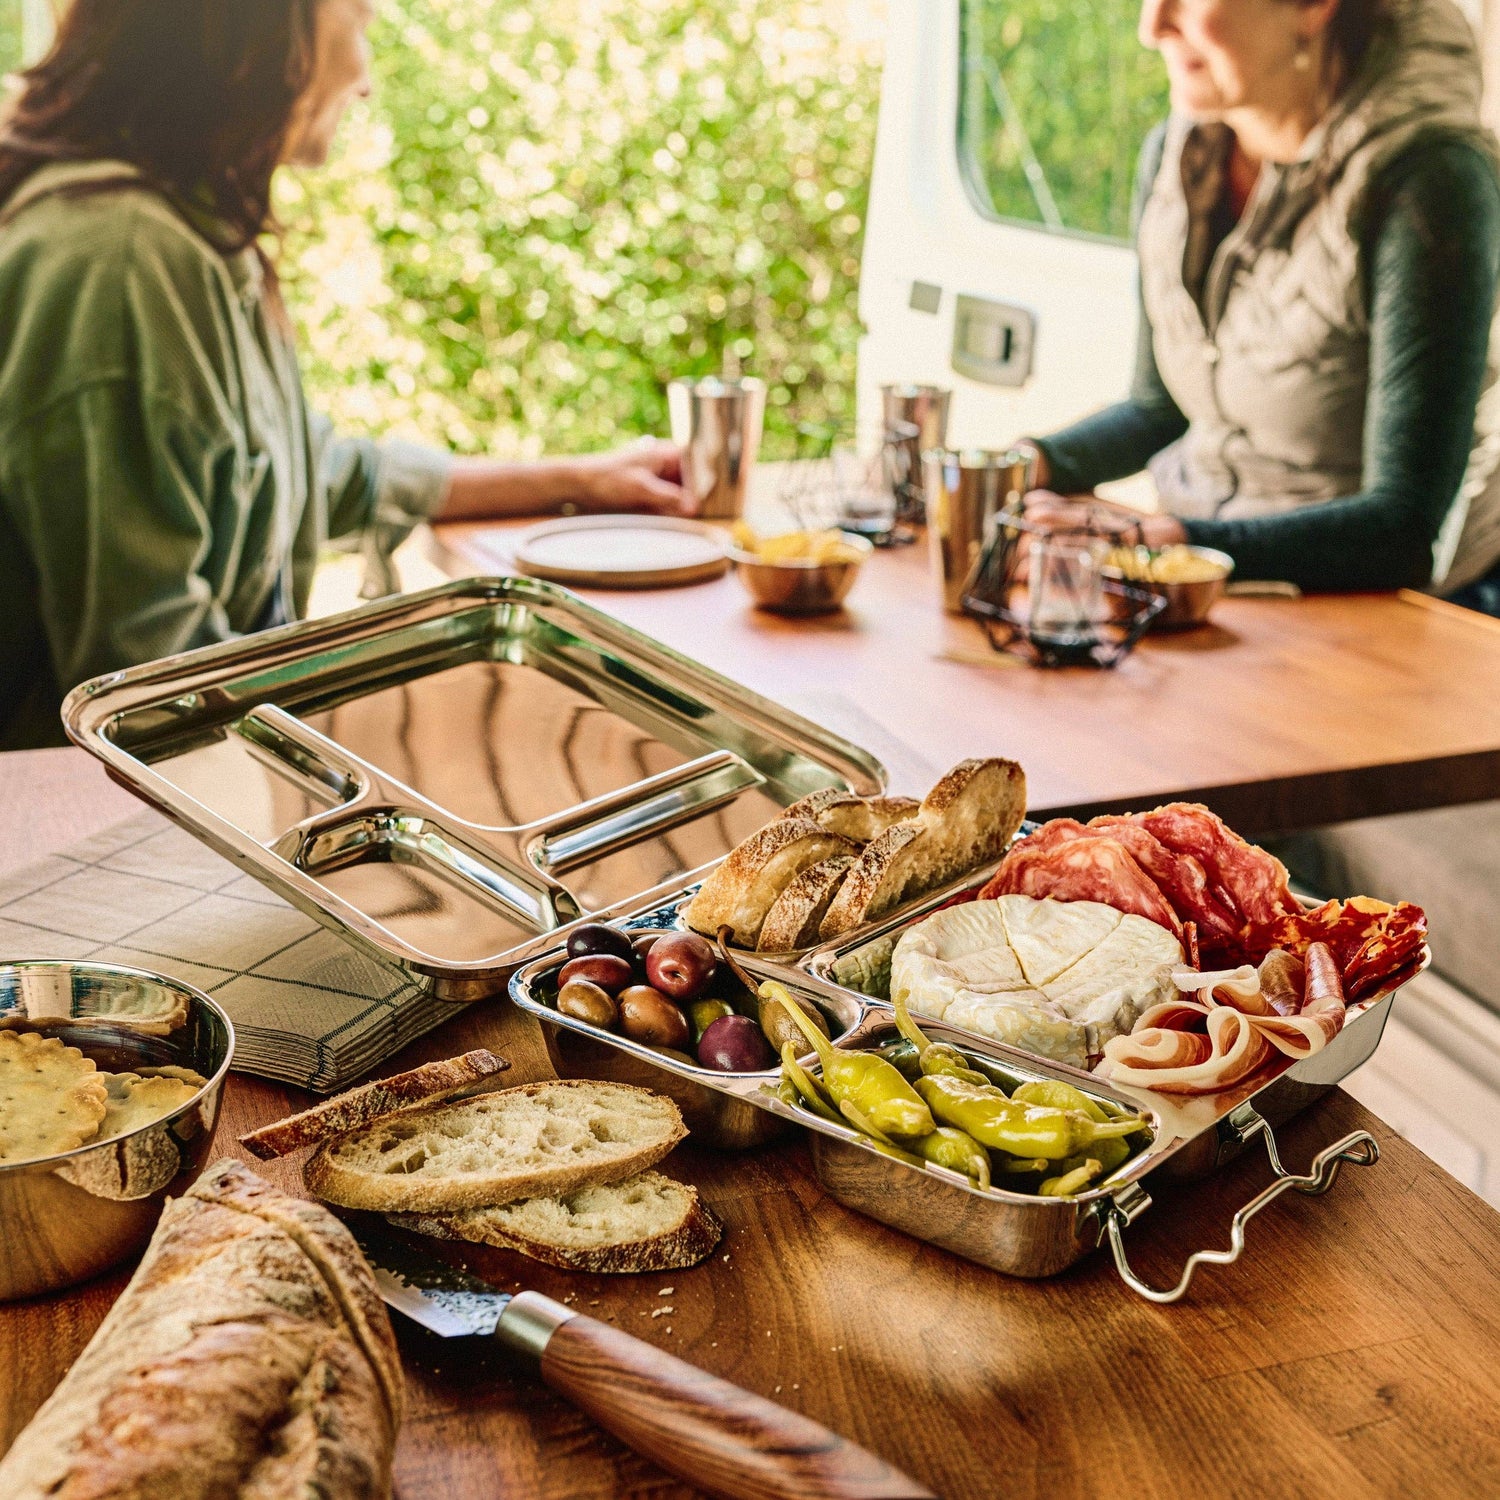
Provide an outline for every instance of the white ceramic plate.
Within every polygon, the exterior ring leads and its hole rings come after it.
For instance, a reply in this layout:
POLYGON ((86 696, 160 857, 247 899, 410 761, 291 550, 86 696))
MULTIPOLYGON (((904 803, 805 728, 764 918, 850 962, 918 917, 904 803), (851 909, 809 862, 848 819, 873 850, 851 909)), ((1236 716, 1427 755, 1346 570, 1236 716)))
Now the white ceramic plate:
POLYGON ((697 523, 677 517, 631 516, 581 516, 549 522, 526 533, 516 546, 515 561, 520 571, 537 578, 592 587, 638 588, 670 586, 699 582, 720 576, 728 566, 726 543, 717 533, 697 523))

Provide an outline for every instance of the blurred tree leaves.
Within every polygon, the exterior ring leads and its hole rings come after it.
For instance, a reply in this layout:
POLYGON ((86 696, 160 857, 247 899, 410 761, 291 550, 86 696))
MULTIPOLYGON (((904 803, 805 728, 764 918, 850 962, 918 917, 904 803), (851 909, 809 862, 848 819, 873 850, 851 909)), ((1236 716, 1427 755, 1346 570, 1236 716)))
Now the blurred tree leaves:
POLYGON ((664 385, 671 377, 739 366, 768 380, 767 455, 788 452, 797 421, 847 420, 853 409, 859 257, 878 98, 880 32, 870 0, 739 0, 724 6, 679 0, 386 0, 374 37, 376 91, 346 122, 339 158, 322 172, 283 176, 277 207, 287 231, 282 264, 290 302, 301 323, 312 399, 347 427, 374 432, 404 431, 466 450, 518 454, 598 448, 666 427, 664 385))
POLYGON ((1166 75, 1160 59, 1137 41, 1140 0, 1099 0, 1082 7, 1074 0, 964 0, 962 132, 977 188, 987 191, 995 215, 1035 222, 1043 217, 1026 170, 1023 137, 1041 168, 1066 228, 1127 238, 1137 154, 1146 134, 1168 113, 1166 75))

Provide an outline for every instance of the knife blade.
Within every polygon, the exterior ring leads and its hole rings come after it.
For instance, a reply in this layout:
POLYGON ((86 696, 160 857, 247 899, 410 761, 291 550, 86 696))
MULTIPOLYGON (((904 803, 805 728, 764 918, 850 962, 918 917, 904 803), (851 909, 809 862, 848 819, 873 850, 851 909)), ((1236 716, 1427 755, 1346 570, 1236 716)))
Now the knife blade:
POLYGON ((543 1381, 640 1454, 709 1493, 730 1500, 936 1500, 932 1492, 868 1452, 809 1419, 732 1384, 611 1325, 588 1317, 534 1291, 509 1294, 370 1223, 345 1221, 372 1267, 379 1292, 387 1305, 443 1338, 490 1338, 537 1361, 543 1381))

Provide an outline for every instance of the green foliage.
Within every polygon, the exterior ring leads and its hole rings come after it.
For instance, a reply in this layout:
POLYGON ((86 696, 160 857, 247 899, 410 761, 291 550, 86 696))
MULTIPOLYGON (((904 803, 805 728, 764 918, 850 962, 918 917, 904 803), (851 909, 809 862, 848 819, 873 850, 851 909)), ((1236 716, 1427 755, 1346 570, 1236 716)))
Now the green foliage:
POLYGON ((878 97, 878 32, 868 0, 547 0, 386 0, 374 37, 376 92, 347 122, 340 156, 327 170, 284 179, 278 209, 289 231, 282 265, 290 304, 301 322, 312 399, 345 425, 375 432, 403 430, 459 448, 517 454, 605 447, 637 433, 666 431, 664 385, 671 377, 741 367, 769 383, 766 454, 786 453, 798 421, 848 420, 853 409, 859 257, 878 97))
POLYGON ((1167 86, 1163 64, 1137 41, 1138 0, 1102 0, 1081 7, 1076 0, 964 0, 963 141, 997 216, 1037 222, 1042 217, 1014 125, 1008 123, 996 93, 996 75, 1021 125, 1067 228, 1124 238, 1128 235, 1136 158, 1144 137, 1167 113, 1167 86))
MULTIPOLYGON (((21 59, 22 21, 21 12, 22 0, 0 0, 0 81, 19 66, 21 59)), ((4 94, 3 84, 0 84, 0 97, 4 94)))

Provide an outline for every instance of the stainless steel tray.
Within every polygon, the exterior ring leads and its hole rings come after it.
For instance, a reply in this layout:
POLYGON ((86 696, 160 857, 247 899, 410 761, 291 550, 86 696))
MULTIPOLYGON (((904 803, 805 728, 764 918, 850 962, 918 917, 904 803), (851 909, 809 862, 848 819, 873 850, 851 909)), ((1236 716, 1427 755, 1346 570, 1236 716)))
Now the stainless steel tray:
MULTIPOLYGON (((790 1123, 810 1131, 813 1169, 830 1194, 844 1204, 918 1238, 1010 1275, 1035 1278, 1058 1274, 1107 1239, 1122 1280, 1151 1301, 1174 1302, 1185 1294, 1199 1264, 1233 1262, 1243 1250, 1245 1222, 1284 1190, 1323 1193, 1346 1161, 1368 1166, 1378 1160, 1378 1147, 1368 1132, 1355 1132, 1322 1150, 1305 1177, 1289 1173, 1280 1162, 1273 1129, 1313 1103, 1371 1056, 1379 1042, 1397 990, 1389 989, 1351 1007, 1346 1025, 1328 1048, 1270 1078, 1253 1079, 1222 1094, 1178 1101, 1112 1085, 1088 1073, 1033 1056, 943 1023, 918 1018, 925 1033, 958 1046, 1007 1088, 1039 1077, 1062 1079, 1098 1098, 1141 1111, 1151 1123, 1152 1144, 1099 1186, 1069 1199, 1045 1199, 998 1189, 980 1190, 963 1177, 931 1165, 917 1167, 889 1155, 858 1133, 785 1103, 776 1093, 778 1070, 731 1075, 700 1067, 560 1013, 544 999, 564 955, 555 951, 524 966, 509 981, 514 1002, 537 1019, 559 1074, 614 1079, 653 1088, 676 1097, 694 1134, 706 1143, 734 1149, 762 1144, 790 1123), (1194 1253, 1174 1288, 1152 1288, 1130 1271, 1123 1232, 1152 1204, 1147 1187, 1199 1180, 1230 1160, 1257 1136, 1263 1136, 1276 1179, 1234 1216, 1229 1249, 1194 1253)), ((874 1048, 898 1036, 890 1004, 795 966, 744 955, 741 963, 754 978, 775 978, 824 1011, 840 1049, 874 1048)), ((631 923, 638 931, 672 927, 673 909, 667 908, 631 923)), ((836 962, 838 949, 809 956, 813 968, 836 962)))
POLYGON ((496 993, 512 970, 581 918, 611 919, 676 898, 728 851, 809 791, 840 785, 867 796, 885 787, 885 769, 868 753, 631 629, 552 584, 498 577, 463 581, 99 678, 71 692, 62 711, 69 736, 103 761, 112 776, 309 914, 373 954, 396 962, 427 991, 458 1001, 496 993))

